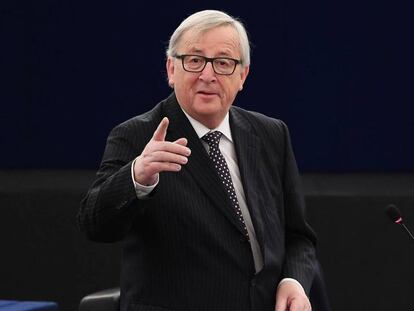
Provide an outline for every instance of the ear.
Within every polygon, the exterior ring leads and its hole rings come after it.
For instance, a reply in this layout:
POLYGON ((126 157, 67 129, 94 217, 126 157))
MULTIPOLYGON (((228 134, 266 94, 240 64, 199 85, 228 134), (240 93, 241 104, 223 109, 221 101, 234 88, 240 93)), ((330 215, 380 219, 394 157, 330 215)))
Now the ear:
POLYGON ((168 82, 169 86, 173 88, 174 86, 174 70, 175 72, 174 60, 170 57, 168 57, 166 63, 166 67, 168 78, 168 82))
POLYGON ((239 90, 240 92, 243 88, 243 85, 249 73, 249 68, 251 67, 247 66, 245 67, 243 67, 240 72, 240 83, 239 90))

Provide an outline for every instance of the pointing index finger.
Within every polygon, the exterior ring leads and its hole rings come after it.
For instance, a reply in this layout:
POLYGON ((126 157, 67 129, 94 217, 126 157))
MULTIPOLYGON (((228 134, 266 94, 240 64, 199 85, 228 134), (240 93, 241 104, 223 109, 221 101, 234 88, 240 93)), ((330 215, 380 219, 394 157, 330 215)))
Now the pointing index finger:
POLYGON ((167 117, 164 117, 158 126, 153 135, 153 139, 156 141, 164 141, 169 123, 169 121, 167 117))

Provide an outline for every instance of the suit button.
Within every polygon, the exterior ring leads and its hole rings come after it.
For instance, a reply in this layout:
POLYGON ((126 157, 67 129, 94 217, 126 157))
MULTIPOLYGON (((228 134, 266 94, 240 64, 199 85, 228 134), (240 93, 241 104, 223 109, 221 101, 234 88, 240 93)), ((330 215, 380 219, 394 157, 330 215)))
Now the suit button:
POLYGON ((256 287, 256 282, 257 281, 253 280, 251 282, 251 287, 256 287))

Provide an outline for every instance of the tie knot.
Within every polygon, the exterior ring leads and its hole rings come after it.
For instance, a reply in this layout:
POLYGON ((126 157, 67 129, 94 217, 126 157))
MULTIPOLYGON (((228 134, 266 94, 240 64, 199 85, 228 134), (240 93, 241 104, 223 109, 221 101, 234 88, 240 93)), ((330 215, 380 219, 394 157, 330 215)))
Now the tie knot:
POLYGON ((220 145, 219 144, 220 139, 223 134, 219 131, 212 131, 214 132, 210 132, 203 136, 202 139, 211 147, 220 145))

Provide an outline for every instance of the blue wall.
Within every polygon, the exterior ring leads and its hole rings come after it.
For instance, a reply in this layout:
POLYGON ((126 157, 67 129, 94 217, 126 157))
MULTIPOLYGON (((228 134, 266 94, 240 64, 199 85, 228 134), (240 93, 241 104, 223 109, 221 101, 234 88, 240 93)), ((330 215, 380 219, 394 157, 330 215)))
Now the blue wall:
POLYGON ((107 136, 112 126, 147 110, 170 93, 165 77, 164 52, 169 36, 182 19, 198 9, 217 8, 242 18, 248 29, 253 46, 250 76, 236 104, 286 121, 290 128, 298 163, 302 171, 342 172, 359 171, 414 171, 413 123, 414 103, 413 89, 412 32, 414 24, 408 7, 401 7, 397 2, 377 1, 316 2, 303 0, 268 3, 230 4, 209 2, 208 7, 195 4, 191 1, 141 3, 144 1, 27 1, 18 3, 14 1, 2 2, 1 76, 2 80, 0 122, 1 168, 96 168, 99 164, 107 136))

